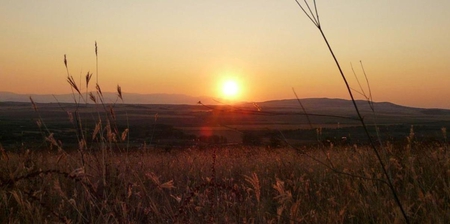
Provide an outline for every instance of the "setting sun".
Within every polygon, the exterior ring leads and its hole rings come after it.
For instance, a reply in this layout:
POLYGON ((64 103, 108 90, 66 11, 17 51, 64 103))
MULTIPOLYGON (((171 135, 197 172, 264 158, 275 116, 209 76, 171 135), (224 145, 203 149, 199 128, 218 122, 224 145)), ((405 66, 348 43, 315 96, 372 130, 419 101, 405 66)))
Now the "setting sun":
POLYGON ((229 98, 233 98, 238 94, 239 90, 239 88, 236 82, 234 81, 229 81, 231 80, 227 81, 223 84, 222 91, 225 97, 229 98))

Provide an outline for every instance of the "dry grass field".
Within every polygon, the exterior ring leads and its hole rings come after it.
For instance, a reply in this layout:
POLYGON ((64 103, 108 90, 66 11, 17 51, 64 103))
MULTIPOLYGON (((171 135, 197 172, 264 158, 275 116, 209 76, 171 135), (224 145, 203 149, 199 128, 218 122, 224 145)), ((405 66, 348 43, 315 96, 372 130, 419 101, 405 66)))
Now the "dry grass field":
MULTIPOLYGON (((404 222, 381 172, 380 166, 370 149, 356 146, 336 147, 282 148, 274 149, 251 147, 212 146, 203 150, 192 148, 169 152, 146 149, 130 152, 121 152, 113 148, 108 148, 106 158, 106 171, 104 176, 101 152, 85 153, 81 159, 79 153, 67 153, 63 150, 56 152, 27 150, 19 153, 10 153, 2 148, 0 195, 0 223, 47 223, 52 222, 75 223, 395 223, 404 222)), ((413 223, 444 223, 450 221, 450 158, 447 145, 428 147, 416 143, 398 148, 388 145, 383 147, 382 155, 399 196, 408 216, 413 223)))
MULTIPOLYGON (((125 105, 35 104, 27 105, 9 103, 0 109, 1 141, 10 143, 1 147, 0 183, 0 223, 245 223, 398 223, 404 220, 373 150, 365 144, 355 141, 344 144, 327 140, 324 136, 340 138, 351 133, 356 140, 364 139, 355 135, 358 131, 345 126, 338 128, 310 130, 279 129, 301 115, 257 115, 210 111, 206 113, 199 106, 125 105), (258 146, 205 142, 170 148, 152 143, 158 142, 175 143, 181 138, 199 138, 195 135, 186 135, 183 131, 201 130, 205 127, 217 131, 271 129, 269 133, 282 133, 288 142, 276 147, 263 143, 258 146), (308 144, 292 144, 290 140, 309 138, 308 144), (162 123, 177 124, 180 129, 162 123), (280 122, 270 121, 277 118, 280 122)), ((447 132, 436 119, 446 119, 445 117, 431 117, 428 126, 379 126, 381 144, 377 147, 410 223, 447 223, 450 219, 450 155, 448 151, 447 132), (404 140, 392 143, 382 136, 389 132, 404 140), (426 136, 431 136, 434 141, 426 141, 426 136), (404 131, 392 131, 396 127, 404 131)))

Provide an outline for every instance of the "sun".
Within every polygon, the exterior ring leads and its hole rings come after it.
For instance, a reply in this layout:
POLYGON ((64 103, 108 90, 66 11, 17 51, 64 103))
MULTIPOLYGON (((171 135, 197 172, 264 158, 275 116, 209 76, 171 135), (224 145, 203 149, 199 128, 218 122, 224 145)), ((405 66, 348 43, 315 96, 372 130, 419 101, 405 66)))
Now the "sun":
POLYGON ((239 87, 237 83, 235 81, 229 80, 224 82, 222 88, 222 92, 225 97, 231 99, 229 98, 234 98, 238 95, 239 91, 239 87))

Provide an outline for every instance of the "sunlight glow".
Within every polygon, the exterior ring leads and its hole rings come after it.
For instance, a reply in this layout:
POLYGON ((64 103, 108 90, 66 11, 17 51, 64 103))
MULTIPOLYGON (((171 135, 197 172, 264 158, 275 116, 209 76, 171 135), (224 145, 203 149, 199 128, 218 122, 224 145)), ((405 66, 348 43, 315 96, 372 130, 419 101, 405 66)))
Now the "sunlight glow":
POLYGON ((239 88, 236 82, 234 81, 228 80, 230 81, 227 81, 223 84, 222 91, 225 97, 228 98, 233 98, 238 94, 239 90, 239 88))

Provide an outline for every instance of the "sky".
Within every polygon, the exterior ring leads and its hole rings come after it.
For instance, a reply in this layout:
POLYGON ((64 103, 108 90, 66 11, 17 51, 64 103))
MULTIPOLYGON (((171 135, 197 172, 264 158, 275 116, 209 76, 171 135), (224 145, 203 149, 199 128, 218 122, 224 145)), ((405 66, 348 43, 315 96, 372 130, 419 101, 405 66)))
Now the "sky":
MULTIPOLYGON (((83 80, 87 72, 93 72, 103 91, 115 91, 117 85, 121 85, 123 93, 168 93, 223 98, 222 85, 229 80, 235 80, 238 90, 235 100, 257 102, 266 100, 295 98, 292 88, 300 98, 323 97, 349 99, 348 93, 334 62, 318 30, 303 13, 294 0, 188 0, 184 1, 162 0, 135 0, 131 1, 105 0, 92 1, 84 0, 72 1, 42 0, 38 1, 10 0, 0 0, 0 91, 28 94, 55 94, 70 93, 63 57, 67 55, 69 73, 77 80, 83 80), (98 74, 96 74, 95 40, 98 44, 98 74)), ((417 0, 377 1, 348 0, 342 1, 316 0, 322 27, 353 89, 360 90, 351 66, 360 81, 365 84, 360 60, 368 77, 374 102, 386 101, 408 106, 432 108, 450 108, 450 0, 421 1, 417 0)), ((364 98, 356 92, 356 98, 364 98)))

